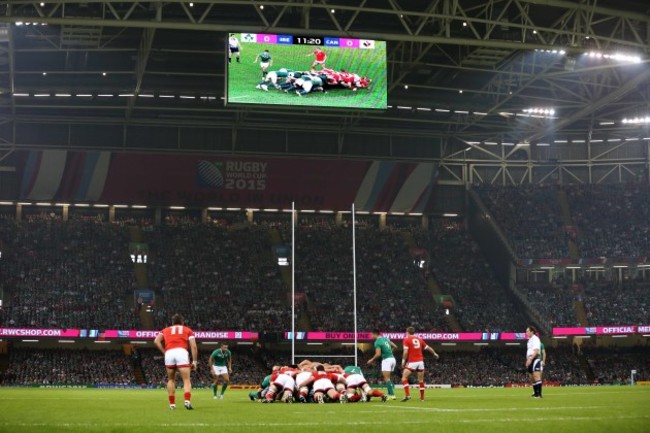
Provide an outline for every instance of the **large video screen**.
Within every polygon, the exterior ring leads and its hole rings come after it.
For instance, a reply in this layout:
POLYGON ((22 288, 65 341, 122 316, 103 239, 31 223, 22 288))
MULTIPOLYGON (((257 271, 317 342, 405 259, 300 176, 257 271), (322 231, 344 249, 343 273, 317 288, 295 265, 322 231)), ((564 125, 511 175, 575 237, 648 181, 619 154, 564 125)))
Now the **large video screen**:
POLYGON ((229 33, 228 38, 227 57, 227 85, 226 104, 284 105, 367 109, 387 109, 386 41, 331 37, 241 33, 229 33))

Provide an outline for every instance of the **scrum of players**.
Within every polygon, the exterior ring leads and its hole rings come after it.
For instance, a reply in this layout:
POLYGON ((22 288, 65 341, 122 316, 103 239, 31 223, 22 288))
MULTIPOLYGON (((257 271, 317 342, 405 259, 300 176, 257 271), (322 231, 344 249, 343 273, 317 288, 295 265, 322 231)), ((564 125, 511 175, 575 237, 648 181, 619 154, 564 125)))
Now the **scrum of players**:
POLYGON ((371 81, 368 77, 359 75, 345 70, 337 71, 328 68, 324 68, 318 71, 295 71, 283 68, 276 71, 269 71, 266 76, 255 88, 269 92, 269 86, 286 93, 295 93, 300 96, 304 96, 315 91, 326 93, 331 89, 336 88, 343 88, 355 91, 366 88, 370 85, 371 81))
POLYGON ((366 380, 360 368, 352 365, 344 368, 339 365, 335 365, 304 360, 300 364, 287 366, 274 366, 271 374, 264 379, 259 389, 248 394, 251 400, 266 403, 272 403, 278 401, 289 403, 297 402, 306 403, 317 403, 336 402, 343 403, 363 401, 369 401, 373 397, 377 397, 384 403, 388 397, 381 391, 372 389, 366 380))

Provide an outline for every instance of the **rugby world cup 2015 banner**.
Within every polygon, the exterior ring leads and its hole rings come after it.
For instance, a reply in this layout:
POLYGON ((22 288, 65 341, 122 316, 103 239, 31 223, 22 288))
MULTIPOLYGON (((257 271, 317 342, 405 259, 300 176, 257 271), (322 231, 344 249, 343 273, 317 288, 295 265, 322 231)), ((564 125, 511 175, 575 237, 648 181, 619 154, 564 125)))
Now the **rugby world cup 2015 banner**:
POLYGON ((113 204, 137 204, 264 208, 290 208, 293 201, 298 209, 325 209, 348 210, 353 202, 358 211, 428 212, 433 207, 434 189, 438 172, 436 164, 411 162, 272 158, 227 157, 208 155, 179 155, 47 150, 20 152, 17 167, 20 182, 19 199, 46 201, 86 201, 113 204))

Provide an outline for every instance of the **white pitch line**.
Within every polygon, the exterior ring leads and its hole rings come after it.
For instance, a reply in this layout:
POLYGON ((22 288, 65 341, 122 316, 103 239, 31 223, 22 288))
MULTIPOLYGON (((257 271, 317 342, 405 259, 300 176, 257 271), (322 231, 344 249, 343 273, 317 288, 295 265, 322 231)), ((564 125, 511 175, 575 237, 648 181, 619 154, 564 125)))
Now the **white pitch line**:
POLYGON ((247 99, 253 97, 251 96, 243 95, 245 96, 229 96, 228 99, 229 101, 243 99, 247 99))
MULTIPOLYGON (((105 424, 95 423, 0 423, 4 427, 26 427, 91 428, 105 427, 116 428, 127 427, 134 428, 141 427, 170 428, 191 427, 297 427, 323 426, 322 421, 304 422, 269 423, 264 421, 252 423, 240 422, 226 423, 222 422, 214 423, 147 423, 143 424, 129 423, 110 423, 105 424)), ((461 419, 457 418, 449 419, 405 420, 399 420, 400 424, 420 425, 443 424, 477 424, 488 423, 499 424, 515 422, 520 423, 530 423, 549 422, 548 417, 539 417, 535 418, 505 418, 461 419)), ((650 419, 650 416, 604 416, 600 417, 588 416, 568 416, 564 417, 554 417, 551 421, 587 421, 645 419, 650 419)), ((361 421, 341 420, 335 423, 331 419, 327 421, 329 427, 354 425, 361 426, 394 425, 394 420, 373 420, 361 421)))
POLYGON ((400 406, 387 405, 382 407, 401 410, 401 409, 412 410, 417 410, 435 412, 467 413, 472 412, 486 412, 523 411, 553 411, 576 410, 581 410, 610 408, 613 406, 590 406, 568 407, 522 407, 496 408, 484 408, 462 409, 436 408, 411 406, 404 405, 400 406))

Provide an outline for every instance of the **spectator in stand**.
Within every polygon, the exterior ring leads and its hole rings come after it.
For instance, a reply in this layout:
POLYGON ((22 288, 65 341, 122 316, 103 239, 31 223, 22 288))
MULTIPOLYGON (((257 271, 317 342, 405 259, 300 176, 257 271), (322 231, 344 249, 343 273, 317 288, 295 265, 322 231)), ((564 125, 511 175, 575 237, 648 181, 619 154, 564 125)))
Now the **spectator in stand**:
MULTIPOLYGON (((7 386, 92 385, 121 386, 136 386, 133 361, 120 350, 84 350, 13 347, 9 350, 8 366, 3 375, 2 384, 7 386)), ((567 385, 588 384, 587 373, 592 374, 603 383, 627 383, 631 370, 636 369, 638 373, 635 380, 650 380, 647 347, 613 348, 586 347, 583 352, 589 364, 587 371, 580 364, 581 353, 576 355, 568 345, 559 345, 553 349, 544 370, 545 382, 567 385)), ((526 374, 521 371, 521 348, 499 347, 487 347, 477 352, 460 350, 446 351, 433 369, 426 370, 425 382, 429 384, 448 384, 467 387, 486 386, 503 386, 509 384, 523 384, 527 382, 526 374)), ((259 352, 234 348, 233 353, 237 360, 237 368, 232 377, 232 384, 258 384, 268 373, 273 365, 286 365, 291 363, 291 353, 263 349, 259 352)), ((162 354, 155 349, 139 349, 140 364, 146 384, 165 388, 167 380, 162 354)), ((201 368, 192 373, 194 386, 208 389, 212 381, 207 368, 201 368)), ((378 371, 367 370, 364 375, 371 385, 381 385, 384 381, 378 371)), ((349 358, 325 358, 329 364, 347 365, 351 363, 349 358)), ((375 353, 370 350, 366 356, 359 354, 359 365, 364 364, 375 353)), ((354 352, 338 350, 322 353, 326 355, 350 355, 354 352)), ((202 351, 198 357, 205 359, 210 355, 210 351, 202 351)))
POLYGON ((593 258, 626 259, 630 257, 646 257, 650 252, 650 189, 647 184, 600 184, 596 185, 567 185, 563 187, 566 191, 571 207, 573 221, 581 232, 577 240, 581 257, 593 258))
MULTIPOLYGON (((403 329, 413 323, 425 330, 449 330, 446 320, 436 308, 432 294, 423 277, 421 269, 414 265, 403 236, 404 232, 390 227, 382 231, 369 224, 361 224, 356 233, 358 328, 369 329, 379 326, 393 330, 403 329)), ((295 266, 296 286, 306 294, 312 328, 318 330, 338 330, 349 331, 354 329, 352 255, 352 233, 349 227, 337 226, 332 218, 315 217, 301 219, 296 230, 296 262, 295 266)), ((291 243, 290 224, 281 227, 285 243, 291 243)))
POLYGON ((557 187, 546 185, 532 185, 500 186, 481 184, 474 188, 481 198, 483 203, 493 216, 497 224, 506 234, 518 258, 523 259, 565 258, 569 256, 568 247, 568 240, 561 219, 561 213, 557 187))
POLYGON ((539 316, 546 319, 548 328, 557 327, 567 327, 580 326, 575 310, 575 302, 581 291, 577 291, 570 288, 565 285, 545 282, 529 283, 518 283, 517 288, 524 297, 530 307, 539 313, 539 316))
POLYGON ((120 351, 97 351, 62 349, 48 349, 15 347, 10 350, 8 367, 4 375, 4 385, 23 386, 38 385, 42 386, 85 385, 130 386, 135 385, 134 369, 128 356, 120 351))
POLYGON ((499 283, 477 244, 469 236, 462 223, 452 219, 443 218, 430 221, 429 231, 422 230, 415 232, 414 236, 418 245, 429 252, 428 269, 440 288, 441 293, 451 295, 455 301, 453 311, 465 331, 481 331, 485 332, 508 331, 525 327, 526 320, 513 295, 499 283))
POLYGON ((647 324, 650 313, 650 284, 646 282, 628 282, 621 284, 611 282, 590 282, 585 285, 584 302, 588 320, 590 324, 599 326, 618 325, 647 324))
POLYGON ((131 329, 137 326, 138 321, 134 313, 132 301, 134 284, 133 267, 128 256, 128 245, 127 232, 121 227, 102 223, 97 220, 74 219, 69 221, 32 219, 26 222, 0 221, 0 232, 8 252, 3 258, 3 283, 6 297, 5 314, 0 317, 0 325, 7 326, 49 328, 131 329))
POLYGON ((163 305, 173 305, 193 318, 192 328, 203 330, 232 329, 258 331, 283 331, 289 327, 291 307, 285 300, 288 289, 284 285, 277 264, 271 254, 271 246, 266 228, 250 225, 242 225, 232 230, 226 226, 210 226, 188 222, 184 225, 155 227, 148 240, 152 257, 149 266, 151 286, 155 288, 163 307, 156 311, 156 323, 160 324, 168 312, 163 305), (227 309, 219 306, 228 305, 227 309))

